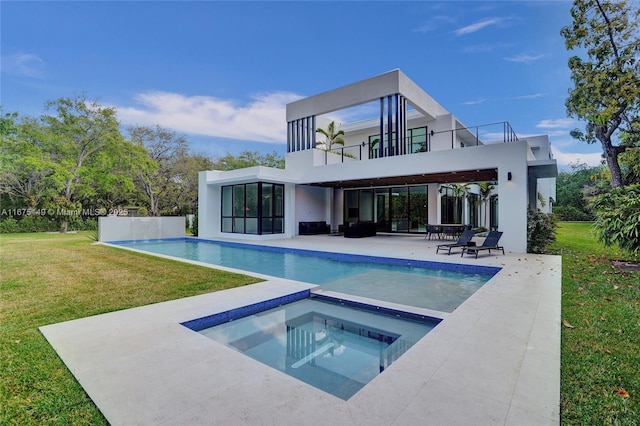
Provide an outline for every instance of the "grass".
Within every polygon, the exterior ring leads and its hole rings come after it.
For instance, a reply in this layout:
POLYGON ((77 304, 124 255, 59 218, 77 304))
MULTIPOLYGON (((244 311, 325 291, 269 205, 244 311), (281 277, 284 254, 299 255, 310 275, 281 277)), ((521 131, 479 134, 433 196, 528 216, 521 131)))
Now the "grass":
POLYGON ((613 267, 611 260, 625 260, 625 255, 616 249, 603 247, 594 237, 589 223, 560 223, 556 242, 550 252, 563 255, 561 350, 561 424, 570 425, 596 424, 601 425, 640 425, 640 272, 626 272, 613 267))
POLYGON ((92 244, 90 233, 73 234, 17 234, 0 236, 1 263, 0 290, 0 425, 73 424, 99 425, 107 422, 38 330, 40 326, 133 307, 240 286, 256 282, 254 278, 134 253, 92 244))
MULTIPOLYGON (((90 233, 65 235, 53 234, 0 235, 1 264, 0 291, 0 425, 56 424, 93 425, 107 422, 38 330, 39 326, 142 305, 254 283, 252 278, 91 244, 90 233)), ((603 247, 592 236, 589 223, 560 223, 557 242, 551 247, 551 253, 563 255, 562 343, 561 380, 561 415, 563 425, 605 424, 614 425, 640 425, 640 272, 623 272, 611 266, 611 259, 623 260, 625 256, 617 250, 603 247)))

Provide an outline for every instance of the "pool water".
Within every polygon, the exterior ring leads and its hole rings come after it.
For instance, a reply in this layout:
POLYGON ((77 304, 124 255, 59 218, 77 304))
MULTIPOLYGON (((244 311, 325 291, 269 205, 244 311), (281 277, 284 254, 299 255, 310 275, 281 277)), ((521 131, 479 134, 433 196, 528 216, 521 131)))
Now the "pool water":
POLYGON ((448 264, 444 263, 333 253, 305 250, 299 250, 234 243, 189 239, 121 242, 113 243, 143 251, 203 262, 266 275, 317 284, 327 290, 400 304, 446 312, 451 312, 498 272, 499 268, 481 266, 448 264))
POLYGON ((201 334, 219 342, 241 353, 344 400, 348 399, 381 373, 432 329, 437 325, 437 320, 404 317, 397 312, 383 313, 379 310, 350 304, 316 296, 312 296, 228 322, 200 330, 201 334))

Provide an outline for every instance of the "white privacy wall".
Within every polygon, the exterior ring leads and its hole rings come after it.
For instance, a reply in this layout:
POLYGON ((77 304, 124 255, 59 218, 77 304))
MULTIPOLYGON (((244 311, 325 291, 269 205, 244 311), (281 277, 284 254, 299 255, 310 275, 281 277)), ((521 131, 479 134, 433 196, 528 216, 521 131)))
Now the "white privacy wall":
POLYGON ((186 217, 126 217, 106 216, 108 217, 99 217, 98 228, 100 242, 131 240, 140 240, 185 237, 186 217))

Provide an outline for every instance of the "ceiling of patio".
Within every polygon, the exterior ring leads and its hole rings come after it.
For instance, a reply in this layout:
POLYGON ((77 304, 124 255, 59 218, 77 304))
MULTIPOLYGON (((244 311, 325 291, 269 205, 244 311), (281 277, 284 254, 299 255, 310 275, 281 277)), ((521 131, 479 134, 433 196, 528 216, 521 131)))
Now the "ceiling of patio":
POLYGON ((310 183, 310 185, 317 186, 339 188, 351 188, 372 187, 395 186, 414 185, 434 183, 442 183, 440 184, 453 183, 484 182, 495 182, 498 180, 497 169, 483 169, 481 170, 473 170, 439 173, 412 174, 411 175, 386 177, 366 178, 347 180, 340 180, 310 183))

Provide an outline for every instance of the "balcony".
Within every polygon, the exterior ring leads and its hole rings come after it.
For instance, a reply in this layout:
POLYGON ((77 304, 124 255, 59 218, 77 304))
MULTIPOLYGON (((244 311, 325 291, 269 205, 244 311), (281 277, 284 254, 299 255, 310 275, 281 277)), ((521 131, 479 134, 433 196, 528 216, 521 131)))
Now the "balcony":
POLYGON ((366 160, 384 157, 413 154, 427 152, 462 148, 495 143, 505 143, 518 141, 518 137, 509 123, 505 121, 468 127, 461 127, 453 129, 438 131, 431 130, 418 136, 406 137, 402 144, 397 144, 394 137, 390 145, 386 135, 381 147, 379 138, 375 138, 369 141, 364 141, 359 144, 349 145, 324 151, 325 165, 354 160, 366 160))

